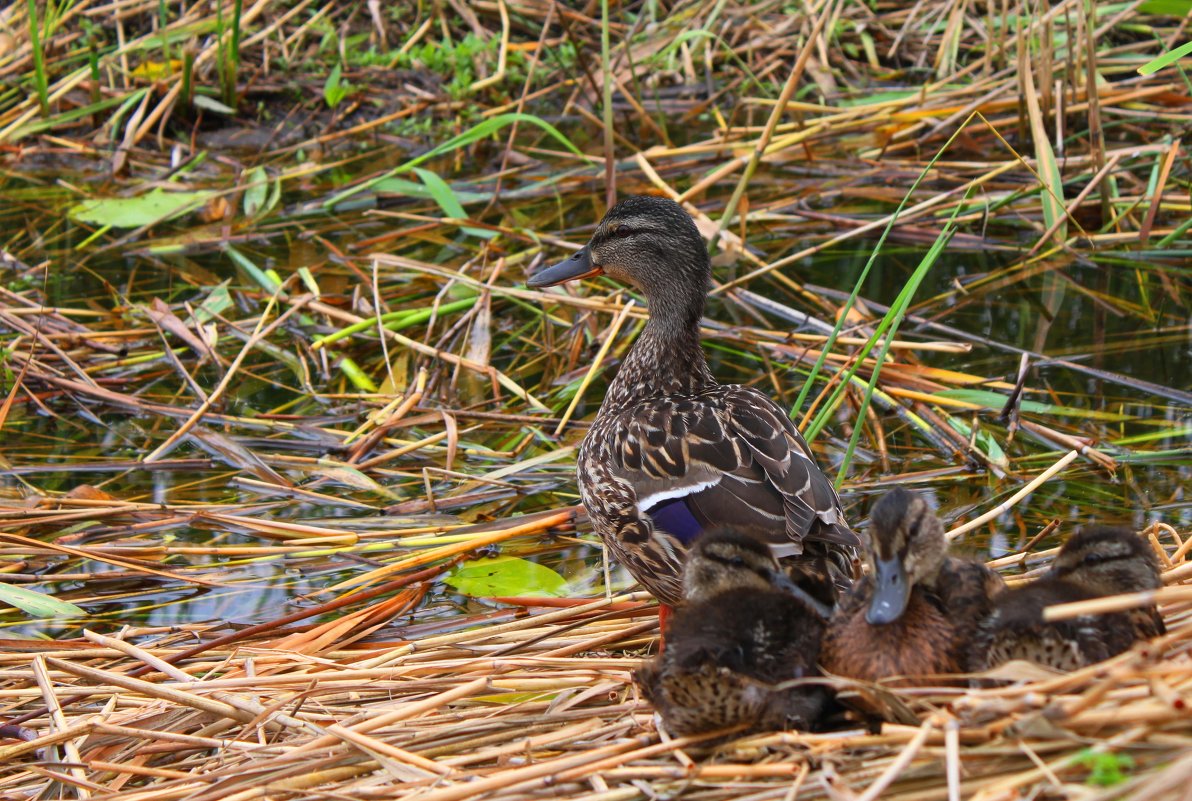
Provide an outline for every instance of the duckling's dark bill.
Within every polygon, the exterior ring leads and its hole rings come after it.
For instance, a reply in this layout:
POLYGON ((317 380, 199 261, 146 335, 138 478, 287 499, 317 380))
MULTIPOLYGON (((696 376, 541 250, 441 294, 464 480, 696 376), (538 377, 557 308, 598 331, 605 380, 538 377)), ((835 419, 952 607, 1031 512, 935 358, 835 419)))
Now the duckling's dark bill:
POLYGON ((777 572, 771 578, 775 588, 781 590, 799 601, 825 621, 831 617, 833 611, 831 607, 823 603, 797 584, 788 576, 781 572, 777 572))
POLYGON ((527 281, 527 286, 534 288, 548 287, 569 281, 599 275, 603 273, 602 267, 592 265, 589 248, 585 246, 568 259, 548 267, 538 272, 527 281))
POLYGON ((891 623, 901 617, 907 606, 909 600, 911 587, 904 566, 899 558, 875 559, 873 580, 875 586, 872 600, 865 619, 872 625, 882 625, 891 623))

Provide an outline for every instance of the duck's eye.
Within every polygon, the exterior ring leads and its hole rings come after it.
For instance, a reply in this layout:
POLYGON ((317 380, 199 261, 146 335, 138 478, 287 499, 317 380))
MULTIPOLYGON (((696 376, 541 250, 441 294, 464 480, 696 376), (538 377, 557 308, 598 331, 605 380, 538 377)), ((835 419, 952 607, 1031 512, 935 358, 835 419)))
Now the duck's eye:
POLYGON ((629 227, 624 225, 620 225, 610 230, 607 235, 610 239, 624 238, 632 234, 633 230, 629 227))
POLYGON ((729 564, 735 567, 745 567, 746 565, 745 561, 742 557, 738 556, 733 556, 728 559, 729 564))

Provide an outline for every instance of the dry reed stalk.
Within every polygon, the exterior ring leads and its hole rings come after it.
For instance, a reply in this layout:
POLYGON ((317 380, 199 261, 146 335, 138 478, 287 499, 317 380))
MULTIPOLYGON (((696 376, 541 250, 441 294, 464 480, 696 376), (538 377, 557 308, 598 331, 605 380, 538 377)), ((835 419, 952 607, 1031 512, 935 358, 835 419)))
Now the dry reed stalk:
MULTIPOLYGON (((530 750, 569 748, 601 732, 630 734, 624 723, 598 723, 604 697, 628 687, 628 670, 637 660, 621 657, 613 659, 576 658, 560 660, 525 654, 493 661, 488 673, 459 681, 460 671, 474 671, 482 663, 470 658, 423 662, 422 673, 436 677, 435 685, 444 688, 428 698, 411 684, 408 672, 398 664, 384 669, 333 671, 322 668, 327 678, 315 678, 306 667, 294 675, 261 676, 254 686, 252 678, 173 684, 177 687, 240 688, 273 694, 292 688, 329 685, 356 692, 337 696, 322 694, 322 704, 348 704, 342 736, 317 737, 304 743, 293 742, 297 729, 286 729, 283 738, 293 743, 288 747, 273 746, 274 758, 265 749, 254 763, 253 773, 275 792, 303 785, 298 779, 282 779, 277 771, 289 771, 299 755, 329 754, 346 737, 369 753, 409 764, 439 774, 445 768, 466 772, 530 750), (448 714, 445 704, 461 702, 484 691, 523 693, 536 688, 552 693, 564 688, 595 691, 581 694, 569 705, 554 705, 555 714, 580 713, 580 718, 561 717, 552 725, 546 705, 538 703, 533 725, 551 727, 520 737, 519 709, 530 709, 525 703, 486 708, 473 706, 448 714), (424 737, 440 728, 446 732, 471 730, 471 737, 452 747, 448 738, 432 758, 420 753, 436 739, 424 737), (471 746, 485 726, 494 726, 495 741, 480 751, 471 746), (400 721, 420 721, 418 728, 406 732, 392 725, 400 721), (616 670, 601 683, 591 678, 591 670, 616 670), (353 714, 374 706, 380 714, 355 715, 359 723, 352 723, 353 714), (393 707, 395 689, 406 700, 393 707), (573 679, 565 679, 566 673, 578 670, 573 679)), ((583 791, 585 777, 601 776, 610 794, 616 787, 630 788, 635 780, 646 780, 659 786, 696 780, 727 793, 742 782, 759 782, 777 792, 795 778, 805 787, 820 787, 819 771, 799 754, 802 747, 827 748, 833 754, 858 753, 883 754, 870 768, 844 767, 842 774, 852 784, 868 785, 867 797, 914 798, 907 789, 932 777, 928 786, 941 788, 941 792, 968 795, 981 787, 999 791, 1036 781, 1040 770, 1068 771, 1074 746, 1060 742, 1036 741, 1029 751, 1046 756, 1045 761, 1015 768, 1013 763, 991 773, 977 769, 978 780, 971 778, 958 785, 946 770, 923 774, 909 784, 900 777, 925 748, 945 747, 951 738, 963 744, 965 765, 971 772, 981 763, 980 751, 969 751, 984 742, 997 742, 997 729, 965 722, 966 710, 980 710, 998 696, 1027 699, 1045 694, 1061 697, 1100 679, 1100 701, 1094 697, 1087 709, 1067 704, 1065 724, 1086 732, 1131 721, 1136 728, 1165 725, 1180 718, 1169 702, 1157 704, 1147 699, 1146 683, 1138 684, 1136 669, 1106 671, 1096 665, 1085 671, 1024 687, 971 691, 954 724, 928 722, 919 727, 885 726, 881 734, 771 735, 758 740, 781 750, 789 739, 794 749, 773 763, 754 764, 750 758, 734 761, 731 743, 718 760, 693 767, 657 761, 696 743, 690 740, 652 743, 635 738, 605 743, 580 754, 548 756, 522 768, 515 763, 495 771, 480 771, 475 779, 432 790, 412 773, 393 774, 411 792, 423 787, 419 796, 446 799, 472 797, 483 792, 500 799, 515 793, 545 792, 544 778, 554 776, 550 791, 570 799, 587 797, 583 791)), ((318 781, 347 788, 372 771, 387 771, 382 761, 365 770, 332 767, 337 763, 320 755, 318 781)), ((533 643, 537 629, 566 621, 571 610, 562 610, 520 623, 523 643, 533 643)), ((1192 674, 1174 663, 1167 668, 1169 687, 1190 687, 1192 674)), ((1126 747, 1140 736, 1142 731, 1127 730, 1122 736, 1105 738, 1108 743, 1126 747)), ((583 623, 610 627, 610 633, 634 628, 629 620, 583 623)), ((437 644, 427 641, 421 645, 431 654, 454 646, 440 637, 437 644)), ((548 652, 556 648, 549 637, 527 647, 548 652)), ((739 740, 743 755, 758 754, 749 737, 739 740)), ((226 787, 246 797, 255 797, 250 790, 218 782, 209 787, 226 787)), ((111 735, 134 731, 104 724, 106 728, 92 727, 88 731, 108 731, 111 735)), ((190 708, 198 697, 185 691, 177 703, 190 708)), ((170 702, 155 688, 144 688, 147 698, 170 702)), ((1170 646, 1191 636, 1187 629, 1174 632, 1170 646)), ((202 747, 206 740, 182 737, 176 741, 202 747)), ((228 759, 235 759, 238 748, 223 751, 228 759)), ((606 707, 614 717, 625 714, 613 711, 623 707, 606 707)), ((200 785, 189 782, 181 785, 197 789, 200 785)), ((1012 706, 1004 714, 1017 715, 1012 706)), ((136 736, 153 736, 144 730, 136 736)), ((160 797, 179 797, 170 792, 160 797)), ((219 708, 226 715, 231 708, 219 708)))
POLYGON ((1044 621, 1066 620, 1084 615, 1092 615, 1123 611, 1158 604, 1165 604, 1192 600, 1192 587, 1186 586, 1163 587, 1163 588, 1063 604, 1047 607, 1044 611, 1044 621))
POLYGON ((1008 499, 992 509, 967 522, 948 531, 947 535, 950 540, 978 527, 991 520, 995 519, 1044 484, 1080 455, 1076 450, 1070 452, 1042 473, 1037 476, 1017 491, 1008 499))
POLYGON ((567 408, 564 412, 554 432, 556 437, 563 431, 588 387, 597 373, 626 318, 636 304, 632 299, 623 305, 612 323, 589 369, 586 373, 567 408))

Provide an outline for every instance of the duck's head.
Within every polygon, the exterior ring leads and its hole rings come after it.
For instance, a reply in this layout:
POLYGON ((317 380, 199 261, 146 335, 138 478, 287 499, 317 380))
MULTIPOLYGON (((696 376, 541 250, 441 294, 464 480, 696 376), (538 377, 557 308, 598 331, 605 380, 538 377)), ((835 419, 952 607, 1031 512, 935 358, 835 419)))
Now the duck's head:
POLYGON ((527 281, 528 286, 537 288, 552 286, 576 279, 604 274, 640 290, 649 300, 652 310, 671 299, 678 300, 681 306, 693 306, 697 297, 699 314, 710 283, 710 261, 702 239, 692 219, 678 203, 666 198, 645 195, 627 197, 607 212, 588 243, 570 258, 539 271, 527 281))
POLYGON ((875 625, 888 624, 898 619, 906 609, 913 587, 918 583, 931 580, 937 575, 946 555, 947 545, 943 524, 921 497, 904 489, 895 489, 882 497, 871 510, 868 554, 874 591, 866 616, 868 622, 875 625))
POLYGON ((1086 526, 1063 545, 1051 569, 1052 576, 1081 586, 1100 595, 1110 595, 1157 588, 1161 586, 1158 559, 1149 542, 1125 528, 1098 525, 1086 526))

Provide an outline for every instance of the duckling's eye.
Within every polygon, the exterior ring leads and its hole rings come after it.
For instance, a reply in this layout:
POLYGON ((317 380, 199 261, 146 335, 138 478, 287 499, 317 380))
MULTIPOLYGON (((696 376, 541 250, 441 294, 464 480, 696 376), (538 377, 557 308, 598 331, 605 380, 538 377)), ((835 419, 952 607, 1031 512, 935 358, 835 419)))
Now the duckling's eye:
POLYGON ((1083 557, 1082 562, 1086 565, 1096 565, 1107 561, 1111 558, 1102 554, 1096 553, 1090 553, 1083 557))

